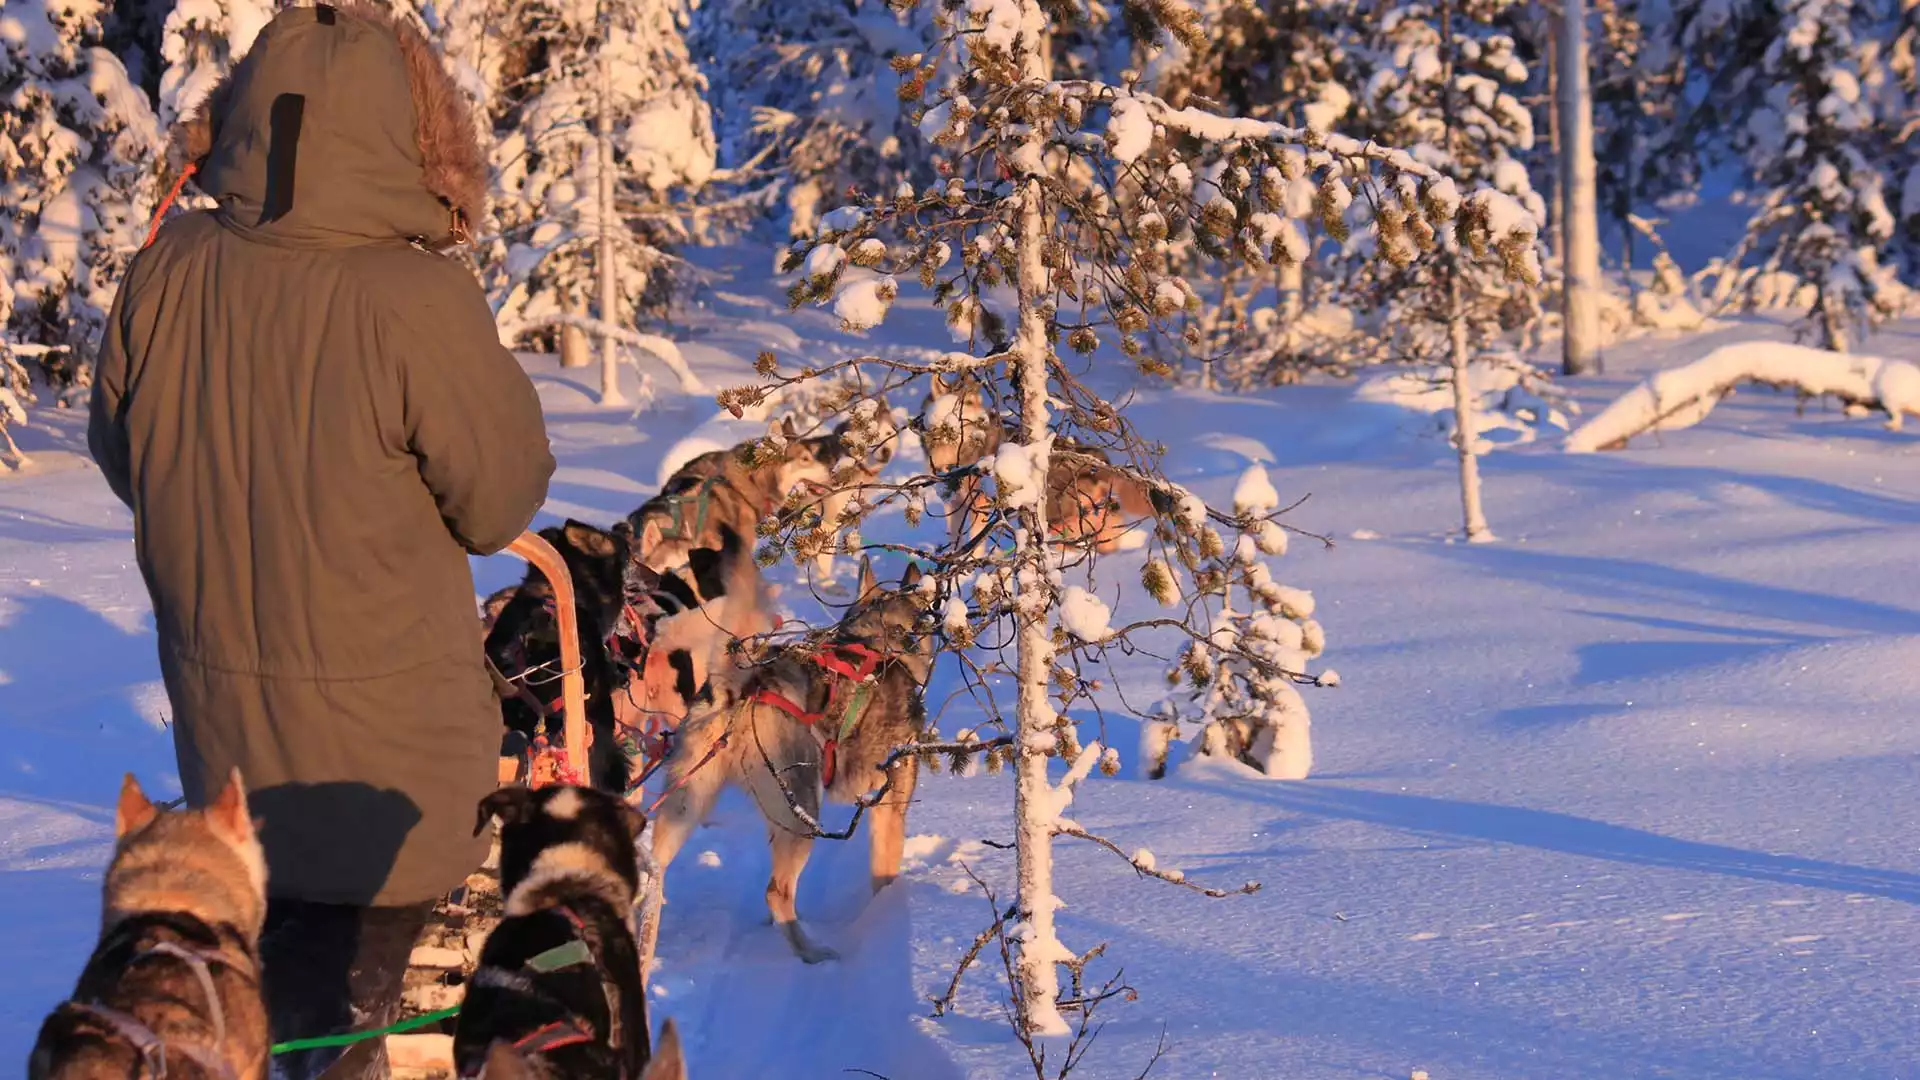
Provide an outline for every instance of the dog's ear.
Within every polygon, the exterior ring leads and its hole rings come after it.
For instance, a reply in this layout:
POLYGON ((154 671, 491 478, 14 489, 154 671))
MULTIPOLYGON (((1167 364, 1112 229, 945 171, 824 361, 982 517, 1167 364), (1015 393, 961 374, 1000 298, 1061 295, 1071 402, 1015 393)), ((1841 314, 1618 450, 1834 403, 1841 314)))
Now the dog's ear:
POLYGON ((479 801, 474 835, 478 837, 492 819, 498 818, 503 826, 523 822, 532 816, 534 803, 532 791, 524 787, 514 786, 497 789, 479 801))
POLYGON ((916 562, 911 562, 901 582, 901 590, 908 591, 915 589, 921 582, 923 575, 920 565, 916 562))
POLYGON ((783 418, 778 429, 781 435, 788 439, 792 439, 797 437, 797 430, 792 417, 790 414, 783 418))
POLYGON ((144 793, 133 774, 129 772, 125 776, 116 808, 115 824, 117 840, 145 826, 157 817, 158 811, 144 793))
POLYGON ((877 581, 874 571, 871 556, 867 556, 862 559, 858 583, 855 594, 858 601, 863 601, 868 598, 871 593, 877 589, 877 581))
POLYGON ((485 1062, 478 1076, 478 1080, 536 1080, 536 1074, 530 1065, 507 1040, 497 1040, 492 1044, 485 1062))
POLYGON ((654 1047, 653 1053, 639 1080, 685 1080, 686 1074, 684 1059, 675 1023, 672 1018, 668 1018, 662 1028, 654 1047))
POLYGON ((235 767, 230 772, 226 786, 205 811, 205 818, 216 834, 229 843, 242 845, 252 842, 254 835, 253 821, 248 811, 246 789, 239 769, 235 767))
POLYGON ((569 519, 563 527, 563 534, 568 544, 577 550, 594 557, 603 558, 613 557, 616 553, 613 538, 606 532, 593 526, 575 520, 569 519))

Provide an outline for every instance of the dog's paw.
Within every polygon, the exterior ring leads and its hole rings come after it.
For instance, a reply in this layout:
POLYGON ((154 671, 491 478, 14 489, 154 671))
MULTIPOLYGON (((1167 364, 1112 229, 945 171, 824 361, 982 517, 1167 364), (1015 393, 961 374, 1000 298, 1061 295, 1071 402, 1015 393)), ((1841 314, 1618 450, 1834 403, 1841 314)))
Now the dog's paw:
POLYGON ((796 956, 807 964, 816 964, 831 960, 839 960, 839 954, 832 949, 812 941, 797 921, 780 924, 796 956))

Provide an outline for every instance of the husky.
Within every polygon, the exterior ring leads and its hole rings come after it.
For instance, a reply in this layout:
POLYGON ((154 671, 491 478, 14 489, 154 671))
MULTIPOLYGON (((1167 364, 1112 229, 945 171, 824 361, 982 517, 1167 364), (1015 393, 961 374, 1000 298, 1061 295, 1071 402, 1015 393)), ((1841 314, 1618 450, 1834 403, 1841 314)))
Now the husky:
POLYGON ((656 495, 615 527, 629 534, 633 553, 641 565, 658 574, 686 565, 693 549, 719 549, 723 527, 743 537, 757 537, 759 522, 787 504, 792 493, 824 490, 829 478, 828 466, 817 455, 817 444, 799 437, 790 416, 776 428, 780 449, 770 449, 770 441, 756 441, 703 454, 679 468, 656 495))
POLYGON ((70 999, 58 1006, 42 1025, 26 1069, 31 1080, 124 1080, 135 1076, 184 1080, 259 1080, 266 1075, 270 1037, 260 986, 258 941, 265 914, 266 867, 237 769, 220 795, 204 810, 169 812, 154 807, 131 774, 126 775, 115 814, 116 846, 105 882, 101 937, 70 999))
POLYGON ((651 1054, 645 997, 630 920, 638 885, 636 846, 646 823, 642 814, 616 795, 570 785, 533 791, 523 787, 499 788, 478 803, 476 836, 497 818, 500 824, 500 871, 505 916, 489 934, 465 993, 452 1041, 458 1077, 528 1076, 567 1080, 638 1080, 646 1076, 651 1054))
MULTIPOLYGON (((1048 532, 1056 545, 1107 553, 1118 549, 1141 523, 1168 510, 1163 497, 1123 469, 1116 468, 1101 449, 1058 438, 1048 472, 1046 498, 1048 532)), ((953 479, 954 491, 949 501, 950 543, 957 549, 972 543, 994 508, 978 467, 996 454, 1008 435, 1002 419, 994 413, 977 378, 963 375, 949 378, 935 374, 931 392, 923 407, 923 440, 929 465, 935 475, 969 470, 953 479)))
POLYGON ((891 441, 863 452, 857 452, 847 438, 853 422, 847 421, 835 426, 829 433, 807 439, 815 459, 826 465, 829 479, 827 488, 816 503, 822 528, 830 530, 833 542, 813 559, 817 584, 827 585, 833 582, 835 555, 832 548, 837 545, 842 530, 836 526, 852 499, 874 483, 892 459, 894 448, 891 441))
MULTIPOLYGON (((656 877, 661 876, 728 783, 744 789, 755 799, 769 827, 774 869, 765 894, 770 912, 798 957, 812 964, 836 954, 811 940, 798 922, 794 903, 798 879, 807 859, 824 795, 849 803, 891 781, 886 797, 868 811, 871 886, 876 892, 898 878, 908 809, 917 781, 917 758, 909 754, 887 766, 894 749, 915 742, 925 727, 924 689, 934 658, 931 618, 918 567, 911 567, 897 590, 879 588, 870 559, 862 561, 857 598, 827 643, 775 648, 762 663, 717 674, 714 705, 696 715, 680 730, 667 765, 667 793, 655 819, 652 849, 656 877)), ((661 887, 650 889, 641 940, 650 958, 657 933, 661 887)))
MULTIPOLYGON (((659 734, 677 727, 703 697, 709 671, 725 654, 729 641, 770 629, 763 584, 744 537, 724 525, 717 532, 718 547, 690 549, 686 565, 662 574, 647 568, 632 551, 631 534, 620 528, 605 530, 572 520, 542 533, 561 554, 574 579, 578 628, 589 718, 594 734, 591 783, 602 790, 623 793, 631 788, 634 733, 659 734)), ((489 633, 487 652, 497 671, 508 673, 507 686, 498 687, 511 748, 517 751, 557 711, 559 646, 550 587, 538 570, 530 567, 525 581, 503 606, 489 633)))

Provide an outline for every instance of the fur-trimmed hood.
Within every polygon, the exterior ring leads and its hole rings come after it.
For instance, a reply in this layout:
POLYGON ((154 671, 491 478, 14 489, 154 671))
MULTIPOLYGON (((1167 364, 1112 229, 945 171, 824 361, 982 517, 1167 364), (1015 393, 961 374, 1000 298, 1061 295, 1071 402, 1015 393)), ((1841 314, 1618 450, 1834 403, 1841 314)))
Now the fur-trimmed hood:
POLYGON ((244 231, 299 244, 406 238, 438 243, 453 234, 453 211, 476 224, 484 213, 488 174, 466 101, 418 30, 367 0, 285 9, 261 32, 247 55, 171 134, 176 167, 191 163, 197 168, 196 186, 219 202, 229 222, 244 231))

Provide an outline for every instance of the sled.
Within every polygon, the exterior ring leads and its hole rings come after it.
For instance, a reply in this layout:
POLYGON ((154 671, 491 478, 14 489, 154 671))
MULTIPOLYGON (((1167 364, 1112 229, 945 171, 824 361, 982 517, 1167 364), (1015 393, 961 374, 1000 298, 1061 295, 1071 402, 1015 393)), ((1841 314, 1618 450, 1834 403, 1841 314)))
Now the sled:
POLYGON ((528 787, 536 788, 564 782, 586 783, 591 734, 585 711, 585 694, 573 583, 564 560, 546 540, 530 530, 513 541, 506 550, 538 568, 552 589, 561 656, 563 746, 557 751, 538 739, 525 761, 524 777, 520 758, 502 757, 498 777, 502 785, 524 781, 528 787))

